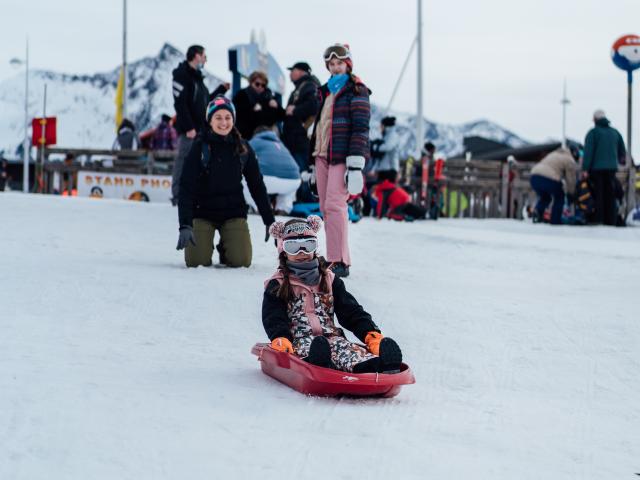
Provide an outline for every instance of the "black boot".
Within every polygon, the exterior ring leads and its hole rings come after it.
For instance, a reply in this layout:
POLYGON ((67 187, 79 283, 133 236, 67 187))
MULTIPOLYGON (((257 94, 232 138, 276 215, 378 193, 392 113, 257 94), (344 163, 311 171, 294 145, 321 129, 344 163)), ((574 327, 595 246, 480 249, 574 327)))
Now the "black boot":
POLYGON ((379 358, 380 362, 378 371, 382 373, 399 373, 402 361, 402 353, 400 348, 396 342, 392 338, 384 337, 380 343, 379 358))
POLYGON ((335 276, 341 278, 339 277, 344 278, 349 276, 349 266, 348 266, 342 262, 337 262, 332 264, 331 269, 335 276))
POLYGON ((307 362, 321 367, 335 369, 335 366, 331 360, 331 349, 328 340, 322 336, 318 336, 313 339, 310 347, 308 356, 304 360, 307 362))

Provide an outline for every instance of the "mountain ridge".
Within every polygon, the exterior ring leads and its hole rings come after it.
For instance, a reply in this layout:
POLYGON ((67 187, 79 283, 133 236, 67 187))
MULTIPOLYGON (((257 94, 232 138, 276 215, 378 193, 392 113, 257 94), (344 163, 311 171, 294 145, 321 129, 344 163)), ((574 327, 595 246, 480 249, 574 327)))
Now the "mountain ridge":
MULTIPOLYGON (((58 116, 58 145, 71 148, 110 148, 115 137, 115 93, 120 70, 119 66, 110 71, 91 74, 76 74, 32 69, 29 80, 30 85, 29 114, 31 118, 43 115, 44 84, 47 83, 47 116, 58 116)), ((157 55, 144 57, 128 64, 128 115, 140 132, 153 127, 163 113, 174 114, 171 84, 171 72, 185 58, 184 53, 166 41, 157 55)), ((450 156, 462 153, 464 136, 479 135, 516 147, 529 143, 516 134, 486 119, 478 119, 458 125, 443 124, 424 119, 425 125, 425 139, 433 142, 443 155, 450 156)), ((0 150, 10 157, 18 152, 24 133, 24 72, 0 82, 0 102, 5 106, 3 115, 0 119, 0 150)), ((398 132, 402 141, 401 154, 405 156, 415 152, 415 115, 401 112, 388 112, 398 118, 398 132)), ((379 122, 385 111, 373 102, 371 122, 372 137, 377 136, 379 122)), ((205 70, 205 82, 211 90, 223 81, 221 78, 205 70)))

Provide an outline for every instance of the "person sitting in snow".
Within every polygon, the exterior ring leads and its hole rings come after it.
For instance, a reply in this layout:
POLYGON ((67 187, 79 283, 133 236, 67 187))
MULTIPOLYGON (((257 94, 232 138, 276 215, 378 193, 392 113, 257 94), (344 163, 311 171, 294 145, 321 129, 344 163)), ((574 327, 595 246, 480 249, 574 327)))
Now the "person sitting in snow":
POLYGON ((397 173, 395 170, 388 170, 378 172, 379 183, 372 188, 372 198, 375 199, 376 205, 375 210, 377 218, 388 218, 401 221, 402 220, 412 221, 416 219, 426 219, 427 209, 411 202, 411 195, 396 183, 397 173))
POLYGON ((270 233, 277 241, 279 256, 279 266, 275 274, 265 282, 262 310, 263 325, 274 349, 299 356, 311 364, 353 373, 397 373, 400 369, 403 356, 398 345, 393 339, 383 336, 371 317, 346 289, 344 282, 329 269, 326 260, 317 254, 318 241, 317 234, 323 222, 318 216, 312 215, 304 219, 296 218, 285 222, 275 222, 270 229, 270 233), (352 332, 365 346, 350 342, 334 321, 334 313, 342 327, 352 332))

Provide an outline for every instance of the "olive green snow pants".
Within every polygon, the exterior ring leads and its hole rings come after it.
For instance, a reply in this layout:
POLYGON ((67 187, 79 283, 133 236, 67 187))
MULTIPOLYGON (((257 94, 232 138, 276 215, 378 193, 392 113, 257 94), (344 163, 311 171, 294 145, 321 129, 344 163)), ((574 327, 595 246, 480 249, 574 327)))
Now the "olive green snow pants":
POLYGON ((188 244, 185 249, 185 260, 187 267, 208 266, 212 264, 214 237, 215 231, 218 230, 220 237, 217 247, 220 257, 220 263, 232 267, 249 267, 252 259, 252 248, 248 224, 246 218, 234 218, 221 223, 216 223, 196 217, 193 222, 193 232, 196 245, 188 244))

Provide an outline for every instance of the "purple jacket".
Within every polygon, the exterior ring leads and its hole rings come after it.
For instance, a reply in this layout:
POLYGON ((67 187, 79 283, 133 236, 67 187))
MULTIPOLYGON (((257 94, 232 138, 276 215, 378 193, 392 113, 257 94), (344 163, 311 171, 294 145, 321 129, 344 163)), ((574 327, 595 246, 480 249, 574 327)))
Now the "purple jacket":
MULTIPOLYGON (((370 154, 369 145, 369 128, 370 116, 369 89, 356 77, 352 77, 336 95, 334 100, 329 147, 329 164, 345 163, 347 155, 362 156, 368 159, 370 154)), ((316 119, 311 140, 311 153, 315 145, 316 130, 325 101, 330 92, 326 83, 319 90, 321 104, 316 119)), ((311 158, 311 164, 315 160, 311 158)))

